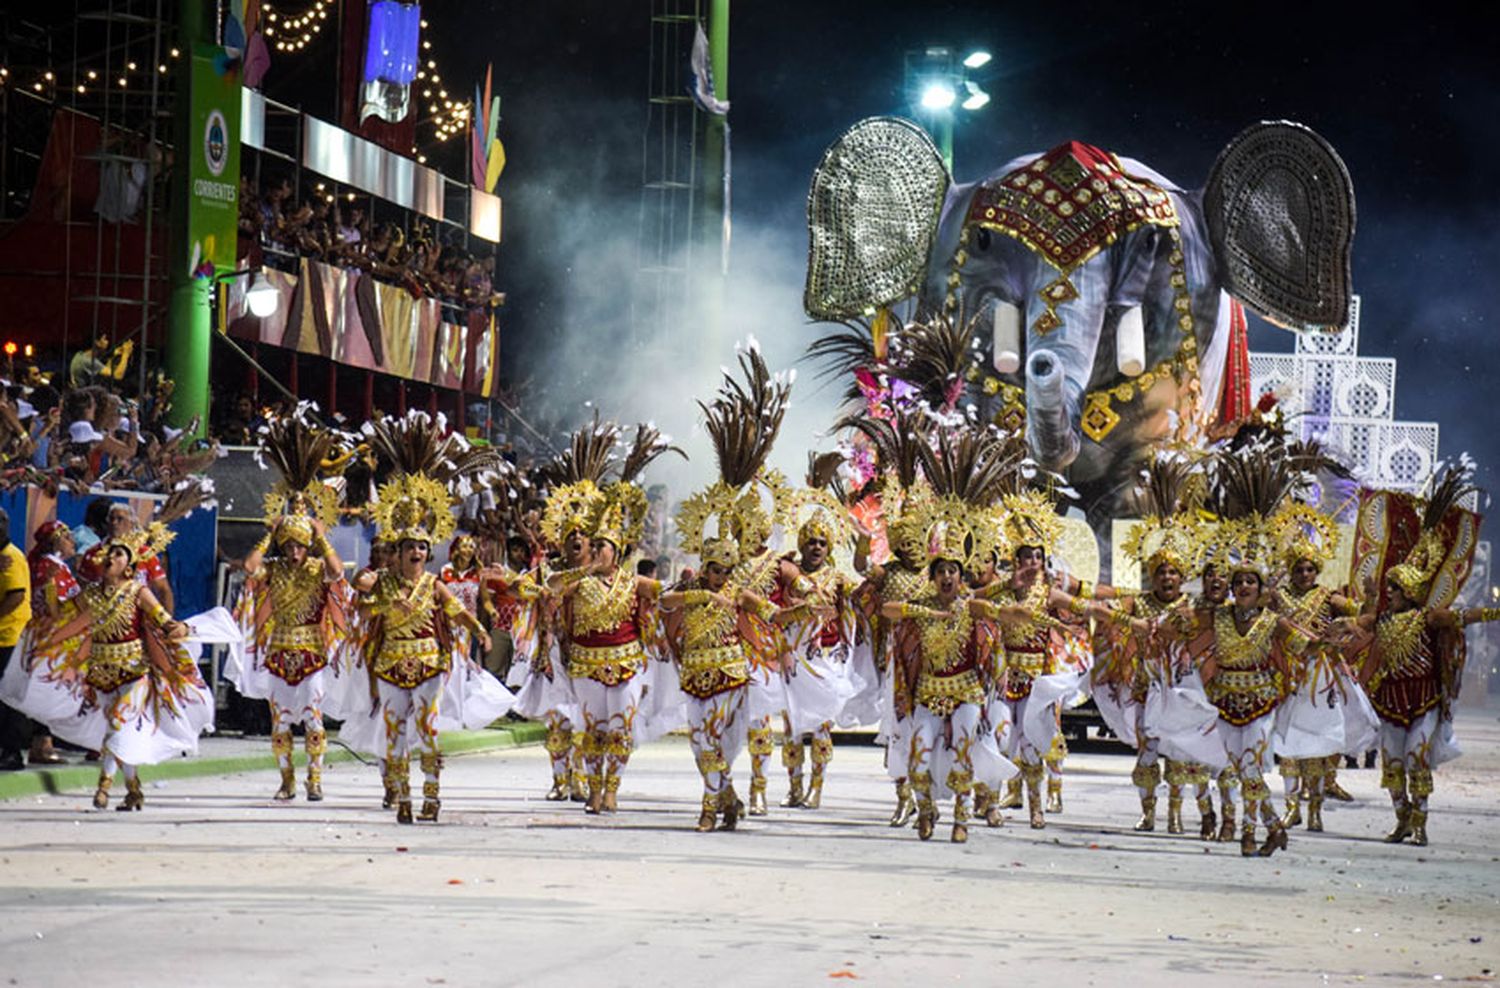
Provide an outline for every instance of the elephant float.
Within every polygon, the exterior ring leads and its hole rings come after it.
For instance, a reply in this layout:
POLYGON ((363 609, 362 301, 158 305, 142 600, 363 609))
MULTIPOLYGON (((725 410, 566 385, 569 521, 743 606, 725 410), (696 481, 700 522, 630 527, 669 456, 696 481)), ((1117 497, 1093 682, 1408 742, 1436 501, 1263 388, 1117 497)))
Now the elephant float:
POLYGON ((804 307, 815 320, 847 320, 915 298, 918 312, 947 312, 977 327, 981 360, 969 371, 968 397, 985 420, 1024 431, 1037 463, 1068 477, 1094 530, 1106 533, 1110 518, 1130 514, 1126 502, 1142 461, 1163 441, 1201 442, 1223 420, 1244 414, 1250 400, 1242 304, 1294 332, 1336 331, 1347 324, 1351 307, 1350 257, 1355 215, 1352 182, 1334 148, 1308 128, 1289 122, 1264 122, 1245 129, 1220 153, 1203 189, 1188 192, 1142 163, 1076 141, 1014 159, 974 183, 954 183, 926 132, 908 120, 881 116, 856 123, 826 150, 811 183, 808 210, 810 244, 804 307))

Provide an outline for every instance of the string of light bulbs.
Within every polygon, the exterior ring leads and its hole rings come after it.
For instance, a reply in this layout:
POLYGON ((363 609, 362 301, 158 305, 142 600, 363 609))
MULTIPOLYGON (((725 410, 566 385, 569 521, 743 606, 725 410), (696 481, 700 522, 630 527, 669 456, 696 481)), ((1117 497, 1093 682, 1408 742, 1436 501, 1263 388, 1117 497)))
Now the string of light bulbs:
MULTIPOLYGON (((105 88, 128 89, 132 85, 131 75, 139 75, 138 84, 144 84, 151 77, 149 68, 143 68, 140 62, 131 59, 117 70, 80 67, 71 84, 64 83, 52 68, 34 70, 29 84, 21 80, 20 76, 26 74, 25 70, 18 69, 18 74, 13 76, 9 67, 0 65, 0 87, 6 86, 28 88, 35 94, 54 99, 69 89, 80 95, 87 95, 91 90, 102 92, 105 88)), ((166 61, 156 66, 157 74, 166 75, 170 69, 166 61)), ((181 56, 180 48, 170 48, 169 58, 175 60, 181 56)))
POLYGON ((276 50, 282 52, 302 51, 321 32, 332 4, 331 0, 314 0, 313 4, 302 13, 291 15, 280 12, 268 1, 262 3, 263 32, 267 40, 275 45, 276 50))

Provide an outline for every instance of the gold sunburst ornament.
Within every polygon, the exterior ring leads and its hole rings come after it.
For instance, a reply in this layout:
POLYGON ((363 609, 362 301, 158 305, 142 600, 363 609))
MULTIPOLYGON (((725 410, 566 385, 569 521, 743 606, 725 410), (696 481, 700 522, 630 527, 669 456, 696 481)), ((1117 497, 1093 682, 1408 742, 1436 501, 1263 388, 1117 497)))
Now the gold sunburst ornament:
POLYGON ((431 543, 446 541, 457 527, 449 494, 444 485, 422 474, 407 474, 381 485, 378 502, 373 509, 375 525, 393 542, 408 540, 431 543))
POLYGON ((1282 564, 1288 570, 1305 558, 1312 561, 1320 568, 1336 556, 1340 535, 1336 522, 1310 505, 1298 502, 1283 506, 1272 520, 1272 536, 1278 548, 1282 564))
POLYGON ((1013 552, 1024 546, 1039 546, 1048 556, 1052 553, 1062 534, 1062 525, 1052 501, 1041 491, 1033 490, 1005 496, 1002 501, 1002 531, 1009 550, 1013 552))
POLYGON ((586 479, 573 483, 561 485, 555 488, 548 497, 541 524, 542 536, 551 547, 559 547, 574 530, 589 532, 591 518, 604 500, 604 494, 593 481, 586 479))
MULTIPOLYGON (((268 529, 276 526, 278 520, 286 516, 316 519, 330 529, 338 523, 339 494, 335 489, 320 481, 314 481, 296 490, 283 479, 276 482, 266 494, 263 501, 265 523, 268 529)), ((311 526, 304 523, 291 525, 283 521, 278 532, 278 540, 282 542, 306 531, 303 544, 311 537, 311 526)))
POLYGON ((691 495, 682 502, 675 519, 682 549, 686 552, 708 558, 708 543, 720 543, 715 552, 722 556, 727 553, 724 543, 731 543, 738 547, 741 535, 747 533, 753 538, 756 534, 770 531, 769 521, 753 492, 741 493, 721 481, 691 495))
POLYGON ((845 508, 829 491, 817 488, 801 488, 787 493, 789 520, 796 524, 799 550, 812 538, 821 538, 827 541, 830 551, 846 548, 853 542, 852 528, 845 508))

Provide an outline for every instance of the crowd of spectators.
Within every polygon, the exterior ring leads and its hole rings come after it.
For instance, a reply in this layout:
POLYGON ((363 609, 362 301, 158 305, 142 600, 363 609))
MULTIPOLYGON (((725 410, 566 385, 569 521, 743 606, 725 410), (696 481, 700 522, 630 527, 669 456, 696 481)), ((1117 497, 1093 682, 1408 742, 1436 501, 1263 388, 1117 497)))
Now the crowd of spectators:
POLYGON ((204 470, 217 453, 211 446, 191 449, 184 446, 184 432, 165 424, 173 389, 172 381, 159 372, 148 374, 143 383, 133 362, 133 348, 129 340, 117 346, 103 333, 67 361, 65 370, 46 375, 35 362, 19 362, 9 354, 0 365, 0 487, 9 489, 28 483, 54 490, 62 486, 80 492, 98 484, 107 489, 170 492, 183 477, 204 470))
POLYGON ((369 272, 378 279, 405 287, 415 298, 434 296, 449 304, 469 308, 500 304, 501 298, 493 289, 494 257, 474 255, 460 243, 443 243, 434 227, 418 219, 408 229, 389 221, 373 224, 362 206, 347 195, 342 199, 320 182, 307 196, 297 201, 290 179, 272 180, 259 190, 248 176, 242 177, 239 201, 239 233, 247 250, 260 250, 265 265, 290 267, 304 256, 341 267, 369 272))

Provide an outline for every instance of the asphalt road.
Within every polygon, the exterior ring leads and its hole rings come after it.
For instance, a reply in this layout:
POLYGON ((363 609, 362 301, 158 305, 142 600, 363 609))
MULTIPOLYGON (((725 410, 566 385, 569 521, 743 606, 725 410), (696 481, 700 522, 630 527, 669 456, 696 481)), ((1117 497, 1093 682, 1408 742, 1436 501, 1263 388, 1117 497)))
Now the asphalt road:
MULTIPOLYGON (((342 764, 329 770, 322 804, 274 804, 272 772, 173 781, 149 786, 144 813, 93 812, 84 793, 0 802, 0 985, 360 985, 874 985, 1389 984, 1493 980, 1500 966, 1500 728, 1494 711, 1473 711, 1459 725, 1467 755, 1439 771, 1427 849, 1382 844, 1391 816, 1375 770, 1342 773, 1357 803, 1329 805, 1324 835, 1295 832, 1289 850, 1268 860, 1240 858, 1237 845, 1129 831, 1137 813, 1126 754, 1098 749, 1069 758, 1064 813, 1033 832, 1018 815, 997 831, 976 826, 967 846, 948 844, 945 824, 928 844, 886 825, 892 802, 876 748, 840 745, 820 811, 778 809, 732 833, 696 834, 697 778, 685 741, 670 739, 638 753, 625 779, 618 816, 594 819, 574 805, 546 803, 546 757, 539 747, 452 758, 444 778, 444 818, 439 825, 398 826, 378 805, 380 788, 374 769, 342 764)), ((780 770, 772 779, 773 801, 786 790, 780 770)))

